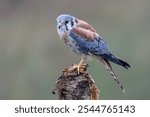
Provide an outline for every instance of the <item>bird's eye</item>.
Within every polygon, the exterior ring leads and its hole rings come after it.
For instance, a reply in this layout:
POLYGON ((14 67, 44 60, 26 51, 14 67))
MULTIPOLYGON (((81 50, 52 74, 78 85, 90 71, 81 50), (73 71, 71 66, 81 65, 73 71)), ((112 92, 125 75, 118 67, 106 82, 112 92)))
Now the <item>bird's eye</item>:
POLYGON ((58 29, 62 28, 60 27, 62 26, 58 26, 58 29))
POLYGON ((68 24, 69 21, 68 22, 66 19, 65 24, 68 24))

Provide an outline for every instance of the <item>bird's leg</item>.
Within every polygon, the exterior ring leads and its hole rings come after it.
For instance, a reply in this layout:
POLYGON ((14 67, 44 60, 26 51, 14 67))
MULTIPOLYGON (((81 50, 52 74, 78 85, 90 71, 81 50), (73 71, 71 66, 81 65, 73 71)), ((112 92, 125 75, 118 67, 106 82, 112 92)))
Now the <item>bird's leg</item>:
POLYGON ((84 57, 82 57, 80 62, 78 62, 80 63, 76 65, 78 73, 79 75, 80 72, 80 66, 81 68, 84 62, 84 57))
POLYGON ((80 67, 81 69, 84 65, 85 67, 84 61, 84 57, 82 57, 80 62, 78 63, 80 64, 76 64, 72 66, 73 67, 68 70, 72 70, 77 69, 78 75, 80 72, 80 67))

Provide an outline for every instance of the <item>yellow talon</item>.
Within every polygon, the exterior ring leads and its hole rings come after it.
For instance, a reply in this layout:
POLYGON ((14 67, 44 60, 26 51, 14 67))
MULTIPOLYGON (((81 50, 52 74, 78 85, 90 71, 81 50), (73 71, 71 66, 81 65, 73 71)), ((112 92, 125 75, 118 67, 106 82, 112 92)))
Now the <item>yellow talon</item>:
POLYGON ((84 63, 84 58, 82 56, 81 62, 80 60, 79 64, 76 64, 72 66, 73 67, 68 70, 72 70, 77 69, 78 75, 80 72, 80 68, 81 68, 86 65, 82 63, 84 63))

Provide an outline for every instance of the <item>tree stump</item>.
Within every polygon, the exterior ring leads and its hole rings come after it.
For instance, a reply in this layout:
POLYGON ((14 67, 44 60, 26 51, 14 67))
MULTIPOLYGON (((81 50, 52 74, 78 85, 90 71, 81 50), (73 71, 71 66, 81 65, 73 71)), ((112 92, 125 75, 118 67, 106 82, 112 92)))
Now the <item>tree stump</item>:
POLYGON ((59 99, 62 100, 98 100, 99 98, 99 94, 100 92, 95 84, 94 80, 93 79, 87 71, 88 66, 89 65, 85 64, 81 66, 79 71, 78 73, 77 69, 73 69, 73 65, 69 67, 64 69, 62 74, 57 80, 55 86, 55 91, 57 94, 59 99))

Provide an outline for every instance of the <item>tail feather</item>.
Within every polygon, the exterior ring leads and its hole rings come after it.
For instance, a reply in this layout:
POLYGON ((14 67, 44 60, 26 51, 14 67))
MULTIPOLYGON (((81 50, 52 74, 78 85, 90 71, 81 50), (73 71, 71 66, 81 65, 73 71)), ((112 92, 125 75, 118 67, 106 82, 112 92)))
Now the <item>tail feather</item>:
POLYGON ((131 67, 128 63, 116 57, 112 54, 104 54, 102 57, 105 59, 117 64, 122 66, 123 67, 127 69, 131 67))
POLYGON ((131 67, 128 63, 122 60, 118 59, 119 62, 116 63, 122 66, 127 69, 131 67))
POLYGON ((111 65, 108 60, 107 60, 100 58, 100 61, 104 64, 106 68, 110 73, 112 77, 117 83, 119 85, 123 92, 125 92, 125 90, 123 86, 115 74, 111 66, 111 65))

